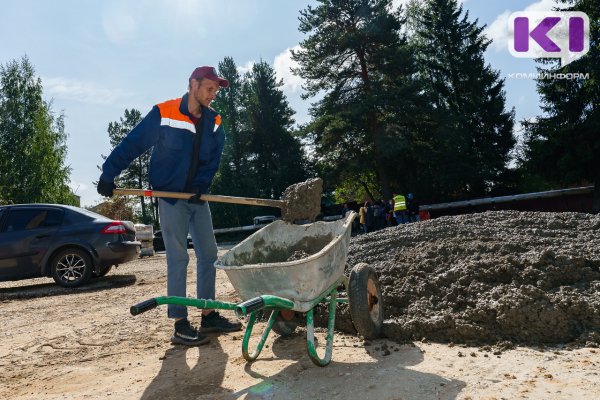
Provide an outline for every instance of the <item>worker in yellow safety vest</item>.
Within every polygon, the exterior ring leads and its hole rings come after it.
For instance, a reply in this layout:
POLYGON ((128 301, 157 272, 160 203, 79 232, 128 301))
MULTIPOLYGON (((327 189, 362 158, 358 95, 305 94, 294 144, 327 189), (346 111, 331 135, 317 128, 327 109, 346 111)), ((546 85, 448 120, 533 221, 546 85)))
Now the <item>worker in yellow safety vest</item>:
POLYGON ((407 216, 407 209, 405 196, 399 194, 394 196, 393 201, 394 199, 394 217, 398 225, 406 223, 408 221, 407 216))

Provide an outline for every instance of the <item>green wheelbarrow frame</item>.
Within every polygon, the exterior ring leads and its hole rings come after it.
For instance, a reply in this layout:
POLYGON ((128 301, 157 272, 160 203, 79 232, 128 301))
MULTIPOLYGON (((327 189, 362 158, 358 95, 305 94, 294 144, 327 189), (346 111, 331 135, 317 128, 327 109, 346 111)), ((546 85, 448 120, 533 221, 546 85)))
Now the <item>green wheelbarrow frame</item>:
MULTIPOLYGON (((294 302, 286 298, 270 295, 262 295, 240 303, 172 296, 167 296, 152 298, 135 305, 130 308, 131 315, 137 315, 161 305, 172 304, 195 307, 201 309, 209 309, 232 310, 239 316, 249 316, 242 344, 242 355, 249 362, 253 362, 258 358, 275 323, 281 310, 293 310, 294 302), (272 311, 269 319, 255 350, 250 354, 249 344, 258 312, 263 309, 272 311)), ((311 360, 315 365, 323 367, 330 363, 332 355, 336 307, 337 303, 349 303, 348 297, 338 297, 337 288, 342 284, 348 289, 349 280, 347 276, 343 276, 319 296, 310 302, 310 308, 306 313, 307 345, 307 351, 311 360), (326 340, 325 353, 323 357, 319 356, 315 345, 314 332, 314 308, 323 301, 329 304, 328 326, 326 340)))

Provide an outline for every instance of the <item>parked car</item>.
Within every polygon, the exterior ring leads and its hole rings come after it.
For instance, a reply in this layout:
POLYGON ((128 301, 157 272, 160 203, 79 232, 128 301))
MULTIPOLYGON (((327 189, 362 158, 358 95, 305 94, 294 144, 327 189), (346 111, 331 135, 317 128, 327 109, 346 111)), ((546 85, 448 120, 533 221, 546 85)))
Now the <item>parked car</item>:
POLYGON ((266 216, 257 216, 253 218, 253 224, 256 225, 268 224, 278 219, 278 218, 272 215, 268 215, 266 216))
POLYGON ((140 251, 140 242, 135 241, 135 229, 133 223, 126 221, 115 221, 90 211, 78 207, 50 204, 22 204, 14 205, 0 206, 0 281, 8 281, 50 276, 60 285, 66 287, 75 287, 86 283, 90 278, 104 276, 114 266, 137 258, 140 251))
MULTIPOLYGON (((154 234, 153 243, 153 247, 155 251, 164 251, 165 249, 164 242, 161 231, 156 231, 154 234)), ((188 232, 187 239, 187 248, 193 248, 193 243, 191 235, 188 232)))

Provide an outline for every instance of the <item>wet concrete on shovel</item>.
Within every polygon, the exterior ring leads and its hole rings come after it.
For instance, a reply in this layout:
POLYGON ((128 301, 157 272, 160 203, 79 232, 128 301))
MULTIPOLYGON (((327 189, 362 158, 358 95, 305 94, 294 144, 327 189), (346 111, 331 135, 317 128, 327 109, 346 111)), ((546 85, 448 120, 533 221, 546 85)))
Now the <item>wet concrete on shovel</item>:
POLYGON ((321 178, 313 178, 306 181, 289 186, 284 192, 282 196, 285 205, 282 209, 282 219, 287 222, 302 221, 313 222, 319 214, 321 210, 321 200, 323 188, 323 182, 321 178))

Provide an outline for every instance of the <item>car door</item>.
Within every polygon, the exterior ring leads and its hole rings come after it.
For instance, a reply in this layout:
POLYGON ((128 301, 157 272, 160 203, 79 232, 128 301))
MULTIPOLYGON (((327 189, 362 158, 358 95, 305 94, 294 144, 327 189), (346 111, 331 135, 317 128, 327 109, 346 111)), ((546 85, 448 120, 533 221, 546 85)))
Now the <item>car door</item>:
POLYGON ((0 229, 0 278, 8 280, 39 276, 41 271, 40 264, 55 234, 60 227, 64 213, 61 209, 55 208, 27 207, 12 207, 5 210, 0 229))

